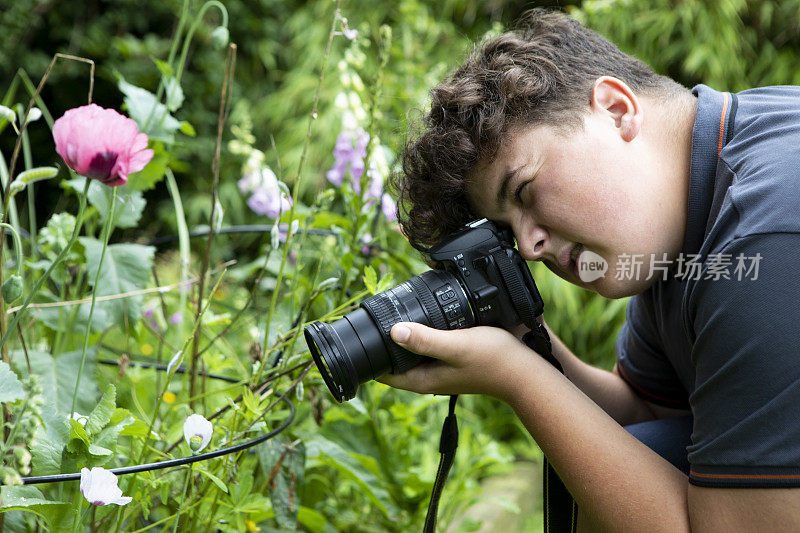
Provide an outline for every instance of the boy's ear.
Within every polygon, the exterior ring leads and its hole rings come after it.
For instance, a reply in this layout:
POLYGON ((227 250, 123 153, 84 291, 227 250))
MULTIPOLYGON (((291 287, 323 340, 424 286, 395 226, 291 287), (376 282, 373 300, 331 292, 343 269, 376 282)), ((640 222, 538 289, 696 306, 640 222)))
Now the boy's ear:
POLYGON ((593 111, 601 113, 613 120, 623 140, 630 142, 640 133, 643 118, 640 103, 637 97, 629 87, 622 81, 616 78, 608 76, 603 76, 594 81, 591 96, 591 107, 593 111))

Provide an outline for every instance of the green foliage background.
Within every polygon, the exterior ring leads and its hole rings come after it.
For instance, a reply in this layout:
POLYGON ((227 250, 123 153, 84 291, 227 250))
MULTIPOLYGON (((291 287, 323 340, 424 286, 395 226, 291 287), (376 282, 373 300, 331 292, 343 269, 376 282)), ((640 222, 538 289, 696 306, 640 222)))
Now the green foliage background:
MULTIPOLYGON (((363 387, 358 399, 345 405, 334 405, 317 374, 309 380, 292 437, 302 440, 304 448, 289 468, 303 473, 299 527, 313 531, 402 531, 419 528, 436 466, 439 428, 446 409, 445 400, 403 393, 375 384, 363 387)), ((475 42, 510 25, 527 9, 548 2, 450 0, 440 1, 404 0, 389 2, 367 0, 342 3, 342 13, 359 33, 355 47, 341 37, 334 40, 299 198, 310 207, 328 185, 324 175, 333 163, 332 150, 342 119, 334 103, 348 69, 355 69, 368 87, 378 78, 380 25, 389 25, 393 35, 379 100, 374 102, 373 125, 382 143, 397 155, 409 130, 425 108, 428 90, 453 69, 475 42)), ((690 87, 698 82, 732 92, 766 84, 800 84, 800 1, 732 0, 589 0, 558 5, 659 71, 690 87)), ((230 125, 251 130, 255 147, 266 153, 268 163, 291 186, 297 171, 334 5, 331 1, 226 0, 232 42, 239 46, 230 125)), ((122 108, 123 96, 117 87, 119 77, 154 92, 161 75, 153 60, 166 58, 182 0, 93 0, 85 2, 30 0, 0 1, 0 92, 20 68, 38 81, 55 51, 91 58, 98 64, 94 101, 106 107, 122 108)), ((192 125, 197 137, 181 136, 162 153, 163 163, 176 171, 189 227, 208 224, 211 165, 223 71, 220 53, 208 46, 219 15, 213 11, 199 27, 182 84, 187 98, 175 117, 192 125)), ((461 447, 440 511, 445 525, 480 496, 479 478, 503 472, 516 460, 539 460, 535 444, 506 406, 485 398, 466 397, 460 400, 461 447)), ((613 366, 614 341, 623 321, 625 301, 608 301, 569 285, 534 264, 534 276, 545 299, 547 322, 580 357, 606 368, 613 366)), ((286 526, 263 494, 276 451, 266 448, 238 470, 228 502, 241 516, 260 517, 263 530, 286 526), (254 487, 253 474, 262 469, 254 487)), ((371 264, 383 278, 391 274, 396 282, 419 273, 425 266, 398 234, 381 236, 385 252, 370 258, 349 258, 349 265, 325 273, 360 280, 364 265, 371 264)), ((87 73, 83 65, 65 64, 55 70, 42 96, 55 116, 86 101, 87 73)), ((243 156, 223 149, 220 194, 227 225, 259 222, 237 189, 243 156)), ((174 208, 162 181, 144 192, 152 214, 120 233, 132 239, 176 232, 174 208)), ((212 253, 213 262, 237 257, 244 265, 266 253, 253 237, 234 237, 219 243, 212 253)), ((39 188, 36 207, 40 227, 74 198, 55 188, 39 188)), ((119 401, 135 402, 150 387, 147 375, 134 369, 118 390, 119 401)), ((30 138, 44 158, 55 158, 47 133, 40 130, 30 138)), ((240 302, 249 278, 242 272, 228 290, 240 302)), ((324 314, 335 302, 327 297, 311 306, 310 318, 324 314)), ((287 278, 309 293, 314 282, 296 272, 287 278)), ((265 280, 259 310, 263 312, 277 272, 271 263, 272 286, 265 280)), ((155 258, 169 279, 168 252, 155 258)), ((276 319, 283 327, 291 322, 292 312, 282 311, 276 319)), ((102 382, 113 382, 113 373, 92 369, 102 382)), ((0 152, 10 154, 9 137, 1 138, 0 152)), ((531 516, 524 528, 535 529, 540 516, 531 516)), ((38 354, 37 361, 47 367, 49 354, 38 354)), ((69 368, 69 358, 60 353, 60 365, 69 368)), ((220 359, 216 369, 236 366, 220 359)), ((244 345, 243 334, 231 344, 244 345)), ((155 478, 147 482, 160 491, 155 478)))

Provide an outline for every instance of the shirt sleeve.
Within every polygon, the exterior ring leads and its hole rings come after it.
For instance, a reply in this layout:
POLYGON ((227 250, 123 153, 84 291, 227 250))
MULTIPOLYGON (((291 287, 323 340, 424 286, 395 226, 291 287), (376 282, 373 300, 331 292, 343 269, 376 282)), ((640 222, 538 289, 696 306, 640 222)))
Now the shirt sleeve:
MULTIPOLYGON (((689 482, 699 486, 722 487, 800 487, 800 378, 800 270, 800 233, 772 233, 738 237, 721 250, 720 262, 730 260, 729 279, 718 278, 707 265, 701 279, 690 286, 686 296, 686 327, 693 345, 691 356, 695 366, 696 382, 690 401, 694 417, 692 443, 688 449, 691 468, 689 482)), ((710 255, 705 265, 714 262, 710 255)))
POLYGON ((653 307, 653 294, 651 289, 641 294, 632 297, 629 301, 626 313, 626 321, 621 329, 616 342, 617 366, 620 375, 639 396, 649 402, 668 407, 688 409, 689 405, 686 391, 675 370, 665 353, 656 322, 656 317, 653 307))

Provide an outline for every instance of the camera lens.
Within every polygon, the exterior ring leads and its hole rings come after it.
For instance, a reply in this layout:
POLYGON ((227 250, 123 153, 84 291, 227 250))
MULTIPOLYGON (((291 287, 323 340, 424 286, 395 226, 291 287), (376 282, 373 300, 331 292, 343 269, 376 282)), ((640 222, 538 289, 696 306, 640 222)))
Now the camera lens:
POLYGON ((388 373, 400 373, 420 363, 425 358, 402 348, 391 340, 389 333, 395 323, 403 321, 418 322, 437 329, 457 329, 474 326, 475 320, 466 293, 455 276, 441 270, 431 270, 365 300, 357 310, 330 324, 315 322, 305 329, 305 338, 317 367, 336 400, 340 402, 353 398, 360 384, 388 373))

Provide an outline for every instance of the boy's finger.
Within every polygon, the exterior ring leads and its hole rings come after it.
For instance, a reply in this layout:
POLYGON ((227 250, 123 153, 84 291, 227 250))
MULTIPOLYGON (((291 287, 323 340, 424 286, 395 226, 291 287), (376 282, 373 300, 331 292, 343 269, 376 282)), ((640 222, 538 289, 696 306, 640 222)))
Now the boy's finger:
POLYGON ((463 330, 457 330, 447 331, 430 328, 421 324, 412 322, 401 322, 394 325, 391 330, 392 340, 404 348, 415 353, 429 356, 447 361, 464 352, 465 335, 469 334, 463 330))

